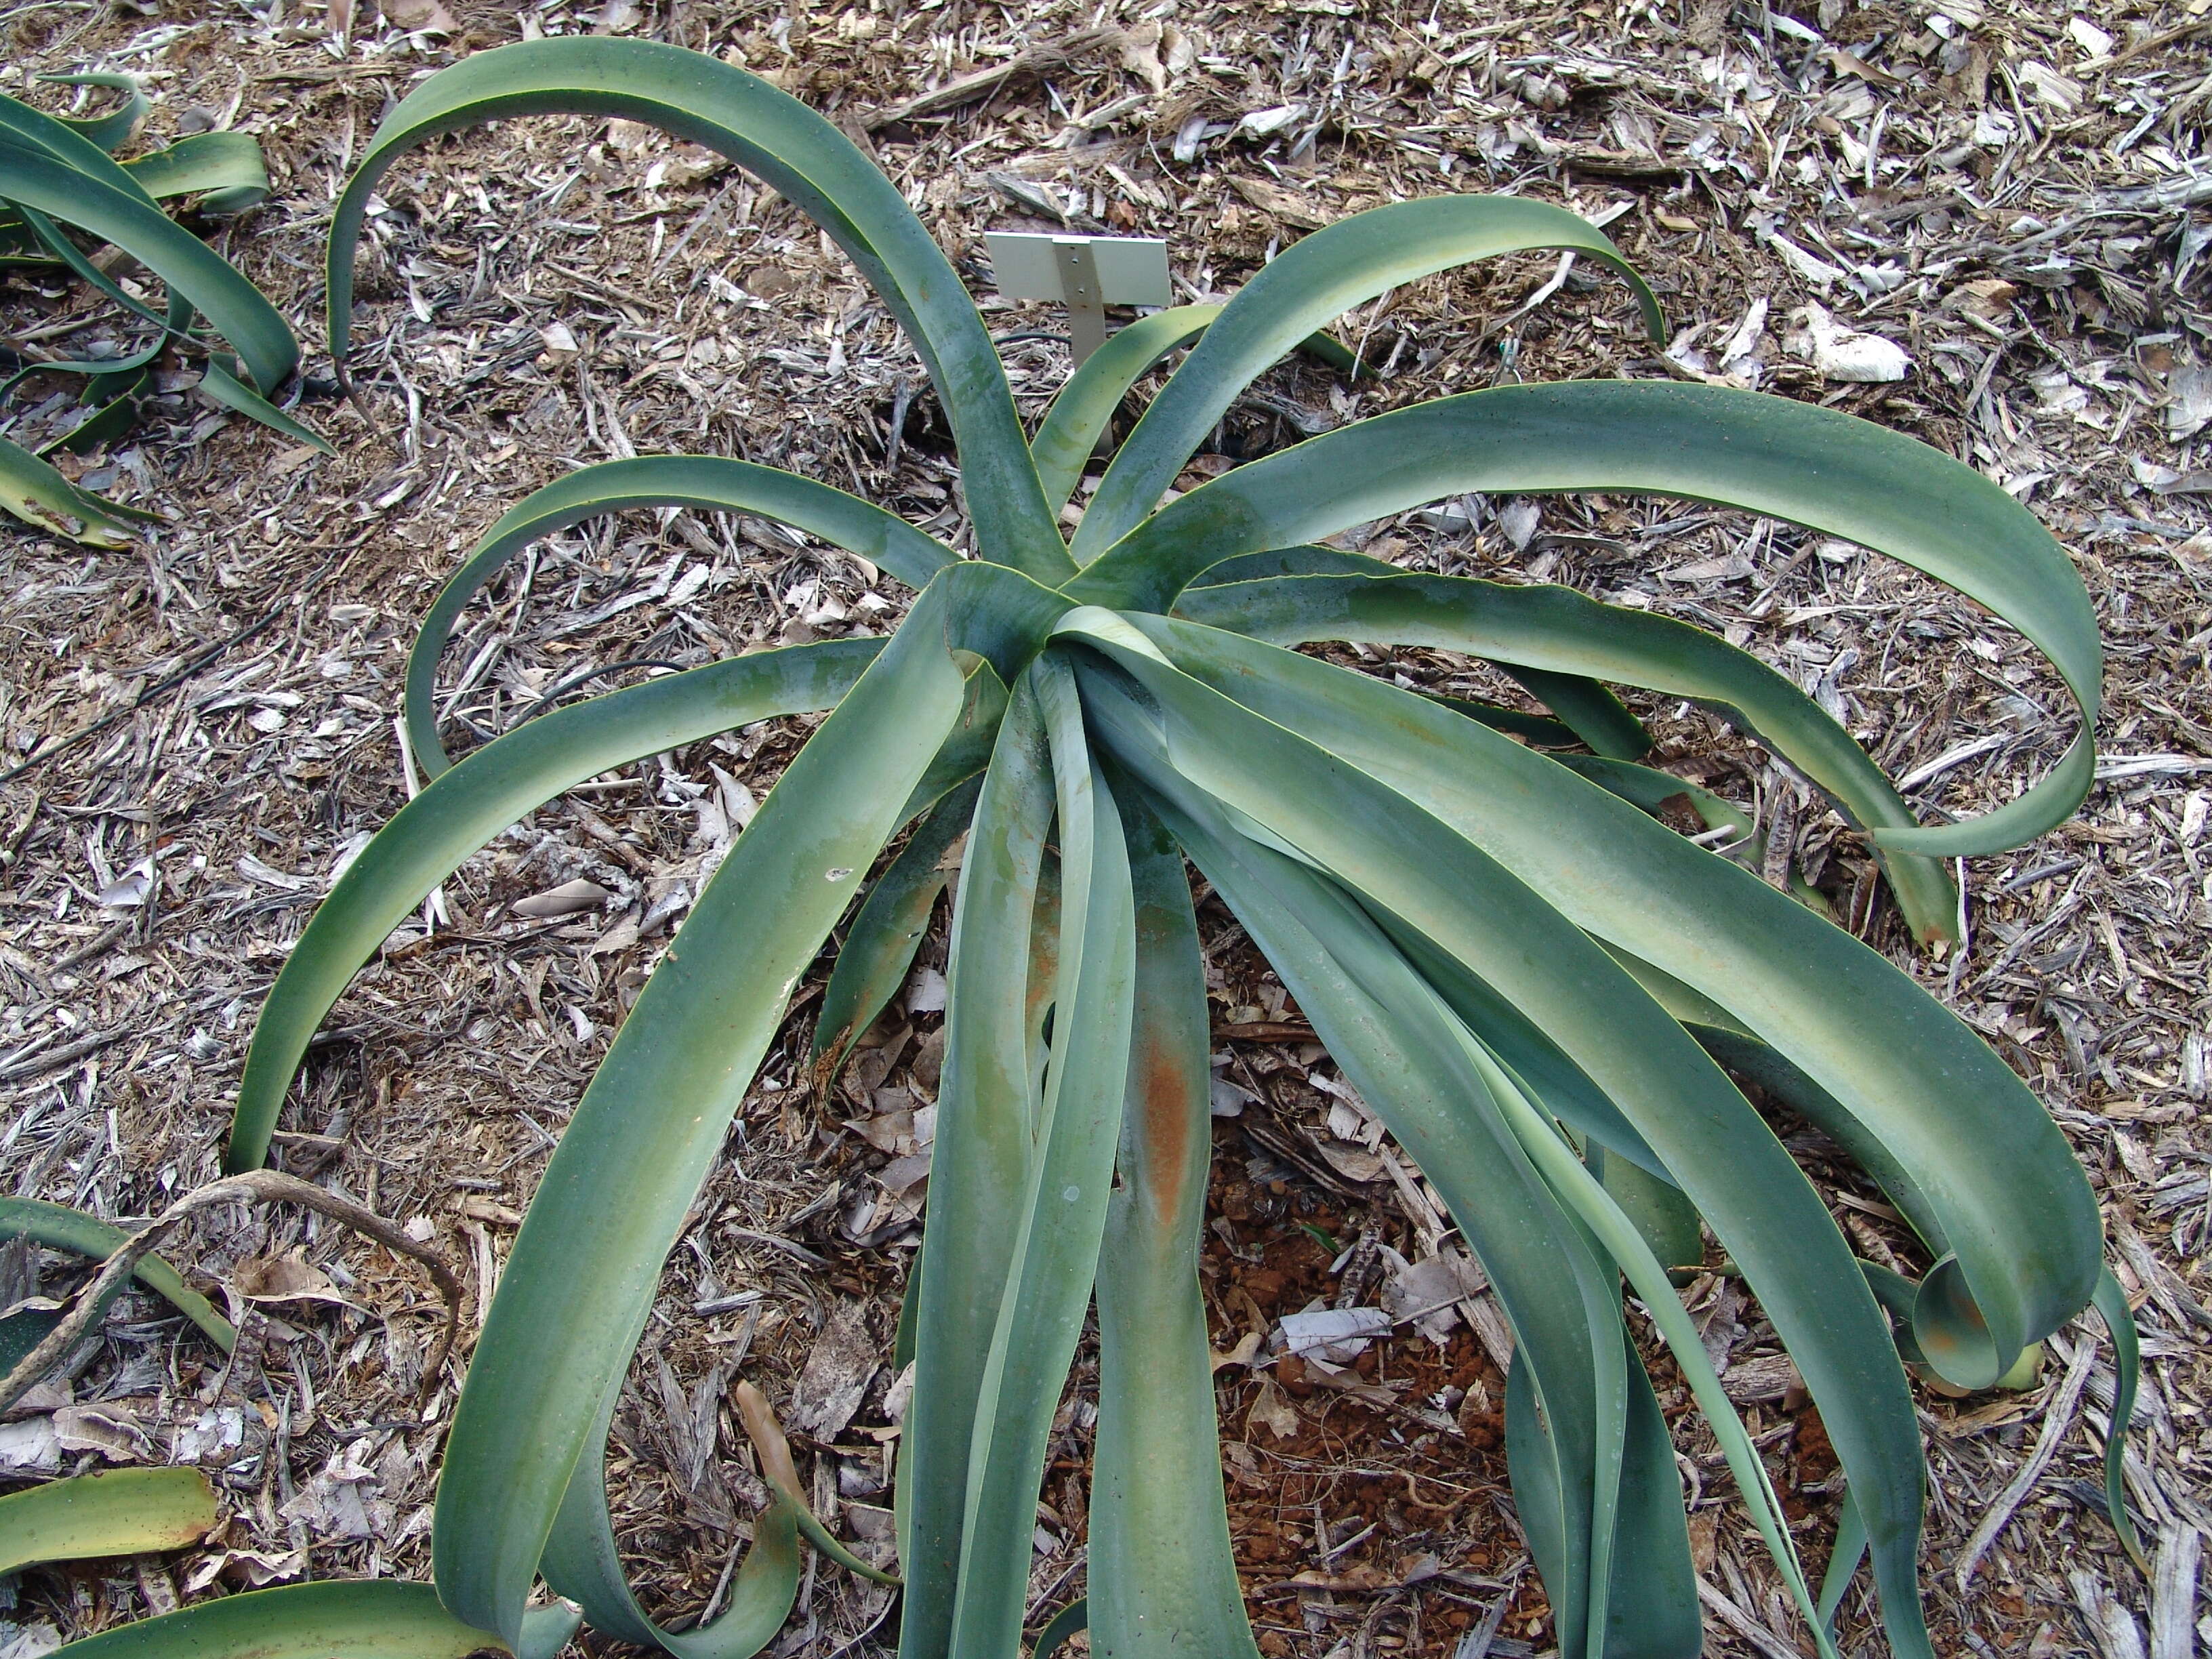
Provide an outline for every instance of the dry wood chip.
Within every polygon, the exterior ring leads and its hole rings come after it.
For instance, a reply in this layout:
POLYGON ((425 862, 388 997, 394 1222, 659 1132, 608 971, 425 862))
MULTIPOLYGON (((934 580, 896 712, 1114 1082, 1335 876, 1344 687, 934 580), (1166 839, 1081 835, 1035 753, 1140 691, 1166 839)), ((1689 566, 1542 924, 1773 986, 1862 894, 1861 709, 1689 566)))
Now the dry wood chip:
POLYGON ((849 1299, 835 1303, 826 1324, 816 1337, 794 1388, 787 1416, 793 1429, 817 1441, 833 1441, 851 1420, 883 1362, 865 1304, 849 1299))

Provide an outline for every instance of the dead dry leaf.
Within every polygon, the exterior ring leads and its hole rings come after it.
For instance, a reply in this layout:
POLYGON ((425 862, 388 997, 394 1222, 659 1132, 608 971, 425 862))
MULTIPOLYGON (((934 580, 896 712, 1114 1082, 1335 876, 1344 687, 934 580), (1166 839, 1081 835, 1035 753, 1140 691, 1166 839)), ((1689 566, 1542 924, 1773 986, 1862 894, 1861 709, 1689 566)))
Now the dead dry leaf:
POLYGON ((815 1339, 793 1391, 786 1416, 793 1429, 817 1441, 833 1441, 850 1422, 881 1364, 868 1323, 866 1304, 852 1299, 836 1304, 825 1325, 815 1339))
POLYGON ((1301 1421, 1296 1408, 1267 1372, 1259 1372, 1259 1384, 1255 1401, 1248 1415, 1248 1437, 1256 1426, 1264 1426, 1275 1440, 1288 1439, 1297 1433, 1301 1421))
POLYGON ((248 1259, 233 1270, 230 1281, 233 1289, 250 1301, 273 1304, 296 1302, 315 1302, 343 1306, 351 1305, 322 1271, 306 1261, 303 1254, 294 1252, 280 1256, 248 1259))
POLYGON ((453 34, 458 31, 459 23, 440 0, 379 0, 383 16, 395 27, 409 33, 453 34))

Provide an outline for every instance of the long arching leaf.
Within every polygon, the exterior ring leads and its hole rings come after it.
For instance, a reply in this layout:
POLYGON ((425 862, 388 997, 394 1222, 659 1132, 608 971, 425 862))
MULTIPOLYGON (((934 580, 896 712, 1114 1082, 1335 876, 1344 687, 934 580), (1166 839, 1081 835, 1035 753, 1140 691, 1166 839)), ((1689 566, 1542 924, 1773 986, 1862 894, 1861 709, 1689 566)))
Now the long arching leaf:
POLYGON ((1569 893, 1522 885, 1520 861, 1492 862, 1460 816, 1445 815, 1395 767, 1379 779, 1358 768, 1382 744, 1372 715, 1342 721, 1361 734, 1295 738, 1273 718, 1238 719, 1236 703, 1169 667, 1153 641, 1164 641, 1201 673, 1206 651, 1242 665, 1226 675, 1241 696, 1318 708, 1326 699, 1297 678, 1302 667, 1316 671, 1347 708, 1366 691, 1390 699, 1392 730, 1437 724, 1519 755, 1561 782, 1560 799, 1533 811, 1514 772, 1445 750, 1420 757, 1419 767, 1455 773, 1454 784, 1556 847, 1572 828, 1560 821, 1586 795, 1589 817, 1606 813, 1606 851, 1576 856, 1574 884, 1603 892, 1628 849, 1662 844, 1755 886, 1792 915, 1864 950, 1798 906, 1540 757, 1365 677, 1189 625, 1144 617, 1113 629, 1083 611, 1066 622, 1139 680, 1158 708, 1149 726, 1124 719, 1125 742, 1146 741, 1165 763, 1351 885, 1397 927, 1419 933, 1528 1015, 1628 1114, 1747 1271, 1804 1372, 1870 1516, 1893 1643, 1922 1653, 1914 1559, 1919 1525, 1920 1462, 1911 1407, 1880 1314, 1818 1197, 1739 1092, 1640 988, 1577 929, 1589 924, 1569 893))
MULTIPOLYGON (((121 1228, 69 1206, 27 1198, 0 1197, 0 1237, 27 1237, 39 1243, 101 1261, 128 1243, 130 1235, 121 1228)), ((224 1351, 229 1351, 235 1341, 235 1330, 204 1297, 190 1288, 173 1267, 157 1255, 143 1256, 134 1267, 134 1277, 148 1289, 161 1296, 224 1351)))
POLYGON ((50 149, 25 143, 12 131, 0 128, 0 198, 87 230, 131 254, 209 319, 239 353, 258 389, 271 392, 290 376, 298 362, 298 345, 282 317, 246 277, 162 212, 141 188, 125 189, 58 161, 50 149))
POLYGON ((260 1167, 287 1088, 316 1028, 359 967, 431 890, 502 830, 568 788, 613 767, 761 720, 834 707, 882 650, 880 641, 821 641, 732 659, 623 690, 533 720, 465 759, 410 801, 350 864, 313 918, 279 975, 254 1030, 224 1159, 227 1171, 260 1167))
MULTIPOLYGON (((1409 574, 1380 559, 1339 549, 1310 544, 1234 556, 1206 569, 1187 588, 1176 610, 1192 618, 1285 643, 1304 642, 1275 636, 1286 611, 1295 616, 1304 584, 1279 582, 1273 578, 1333 575, 1393 578, 1409 574), (1252 625, 1239 626, 1249 610, 1252 625), (1199 591, 1217 587, 1225 590, 1218 594, 1199 591)), ((1652 748, 1651 737, 1607 687, 1599 680, 1509 659, 1492 658, 1500 668, 1556 713, 1570 728, 1565 741, 1584 741, 1601 756, 1634 760, 1652 748)), ((1511 711, 1455 702, 1462 711, 1498 729, 1516 732, 1535 741, 1557 744, 1562 740, 1555 726, 1511 711)), ((1500 634, 1516 641, 1515 656, 1526 656, 1515 633, 1500 634)))
POLYGON ((1078 368, 1051 404, 1030 446, 1048 505, 1063 506, 1073 494, 1093 450, 1132 386, 1169 354, 1200 336, 1222 310, 1219 306, 1202 305, 1171 308, 1142 318, 1115 334, 1078 368))
POLYGON ((149 194, 160 200, 200 193, 204 211, 219 214, 241 211, 266 198, 270 185, 260 144, 247 133, 222 130, 186 136, 165 148, 132 159, 123 166, 149 194))
MULTIPOLYGON (((1114 751, 1143 775, 1169 825, 1312 1019, 1331 1055, 1436 1186, 1497 1291, 1525 1363, 1523 1407, 1509 1413, 1513 1481, 1566 1650, 1582 1654, 1593 1624, 1609 1624, 1610 1593, 1593 1595, 1593 1573, 1615 1547, 1628 1428, 1627 1367, 1614 1288, 1497 1116, 1438 1000, 1340 887, 1295 860, 1236 834, 1218 805, 1139 749, 1117 744, 1114 751)), ((1129 711, 1086 674, 1086 692, 1103 731, 1122 729, 1129 711)), ((1650 1591, 1639 1585, 1624 1601, 1626 1612, 1650 1591)), ((1649 1559, 1650 1550, 1632 1545, 1629 1555, 1649 1559)))
POLYGON ((1475 1043, 1470 1050, 1493 1096, 1519 1133, 1521 1142, 1549 1182, 1625 1273, 1662 1336, 1712 1428, 1758 1530, 1811 1629, 1822 1659, 1835 1659, 1835 1652, 1794 1549, 1783 1508, 1751 1437, 1733 1408, 1698 1330, 1675 1295, 1665 1271, 1631 1221, 1570 1150, 1512 1078, 1475 1043))
POLYGON ((908 1290, 915 1309, 915 1384, 899 1453, 897 1499, 907 1522, 900 1560, 907 1584, 899 1639, 902 1659, 936 1659, 949 1650, 968 1508, 969 1475, 979 1392, 1002 1300, 1028 1173, 1033 1107, 1026 1017, 1030 941, 1054 794, 1041 713, 1026 675, 1014 689, 979 799, 963 862, 949 955, 946 1038, 919 1291, 908 1290))
POLYGON ((86 177, 137 197, 146 205, 152 206, 155 199, 142 185, 112 159, 106 149, 77 123, 57 118, 12 98, 0 94, 0 141, 25 146, 86 177))
POLYGON ((83 253, 52 219, 31 205, 18 203, 15 208, 40 245, 73 275, 112 302, 144 320, 164 326, 169 337, 180 337, 190 326, 194 314, 189 301, 172 288, 167 318, 154 310, 151 305, 121 288, 118 282, 83 253))
MULTIPOLYGON (((802 1573, 796 1505, 779 1494, 753 1524, 753 1539, 730 1583, 728 1602, 713 1620, 678 1633, 666 1631, 647 1615, 629 1591, 608 1509, 605 1476, 605 1442, 623 1379, 617 1374, 586 1441, 586 1454, 570 1480, 540 1565, 555 1592, 580 1604, 594 1633, 670 1653, 680 1659, 750 1659, 776 1638, 796 1601, 802 1573)), ((633 1348, 642 1326, 629 1339, 633 1348)))
POLYGON ((830 122, 758 77, 699 53, 647 40, 580 35, 526 41, 472 54, 420 84, 386 117, 334 209, 327 276, 331 350, 343 362, 350 333, 354 255, 371 191, 404 152, 440 134, 511 116, 563 112, 616 116, 642 122, 715 149, 767 181, 835 239, 913 337, 941 398, 963 457, 963 489, 988 557, 1055 581, 1073 569, 1036 479, 995 349, 957 275, 897 190, 830 122))
MULTIPOLYGON (((1534 249, 1567 249, 1591 255, 1616 270, 1632 284, 1648 331, 1660 337, 1663 323, 1656 297, 1600 231, 1565 210, 1522 198, 1461 195, 1397 203, 1345 218, 1293 244, 1264 268, 1233 299, 1152 404, 1116 457, 1089 506, 1073 546, 1078 562, 1088 563, 1138 526, 1243 387, 1316 330, 1393 287, 1474 260, 1534 249)), ((1270 545, 1320 537, 1289 537, 1270 545)))
POLYGON ((1116 792, 1129 843, 1136 928, 1133 1041, 1116 1180, 1098 1261, 1099 1382, 1086 1580, 1092 1643, 1098 1651, 1138 1659, 1180 1659, 1188 1653, 1258 1659, 1235 1569, 1221 1480, 1212 1362, 1197 1265, 1211 1151, 1209 1035, 1205 971, 1182 853, 1152 813, 1116 792))
POLYGON ((1916 1224, 1950 1258, 1929 1276, 1915 1315, 1917 1336, 1932 1364, 1961 1387, 1988 1387, 2038 1340, 2088 1302, 2100 1267, 2100 1232, 2094 1197, 2062 1135, 2017 1077, 1964 1025, 1880 955, 1728 861, 1708 855, 1608 795, 1569 782, 1564 768, 1366 678, 1185 623, 1144 619, 1142 628, 1194 674, 1435 813, 1502 862, 1593 936, 1662 969, 1726 1009, 1826 1091, 1920 1194, 1916 1224))
MULTIPOLYGON (((1787 678, 1749 654, 1692 626, 1629 608, 1603 605, 1565 586, 1512 585, 1395 572, 1386 575, 1320 575, 1292 580, 1251 581, 1187 589, 1176 604, 1178 615, 1283 646, 1327 639, 1434 647, 1685 696, 1719 710, 1781 754, 1831 796, 1854 823, 1875 829, 1910 827, 1916 819, 1886 776, 1843 726, 1787 678)), ((1940 861, 1877 844, 1876 850, 1915 934, 1926 941, 1955 933, 1956 890, 1940 861)))
POLYGON ((1984 605, 2052 659, 2076 701, 2085 727, 2051 772, 2007 805, 1978 818, 1937 828, 1873 830, 1885 848, 1948 856, 2005 850, 2052 829, 2076 807, 2094 779, 2094 746, 2088 728, 2098 710, 2102 653, 2087 592, 2061 549, 2019 501, 1968 467, 1911 439, 1833 410, 1747 392, 1655 382, 1590 381, 1503 388, 1447 398, 1358 422, 1221 476, 1150 518, 1066 586, 1078 601, 1160 611, 1200 571, 1238 554, 1319 539, 1350 526, 1462 491, 1631 491, 1691 498, 1752 510, 1856 542, 1911 565, 1984 605))
POLYGON ((0 436, 0 509, 35 529, 89 545, 112 548, 128 547, 134 539, 132 520, 149 516, 80 489, 42 458, 0 436))
POLYGON ((1050 750, 1057 801, 1062 897, 1050 1061, 998 1316, 977 1395, 950 1653, 976 1657, 1016 1651, 1026 1606, 1036 1504, 1054 1414, 1089 1305, 1111 1192, 1130 1052, 1135 944, 1128 853, 1114 799, 1089 750, 1072 671, 1049 653, 1030 668, 1050 750))
POLYGON ((961 785, 934 808, 871 889, 842 945, 817 1015, 814 1048, 818 1076, 832 1078, 903 981, 951 872, 943 861, 971 823, 981 780, 976 778, 961 785))
POLYGON ((791 763, 707 886, 625 1020, 554 1153, 502 1272, 453 1420, 438 1493, 432 1548, 440 1595, 459 1617, 514 1638, 557 1511, 672 1246, 796 986, 961 713, 964 681, 944 641, 944 595, 933 590, 791 763))
POLYGON ((140 77, 118 72, 83 72, 65 74, 42 74, 37 77, 43 84, 94 87, 126 93, 123 105, 106 114, 88 118, 55 118, 64 125, 111 155, 133 137, 151 106, 140 77))
POLYGON ((480 1653, 514 1652, 521 1659, 555 1659, 578 1623, 574 1610, 559 1607, 531 1612, 525 1622, 519 1644, 511 1648, 484 1631, 460 1622, 445 1610, 431 1586, 392 1579, 306 1583, 221 1597, 69 1644, 63 1650, 76 1659, 464 1659, 480 1653))
POLYGON ((717 457, 654 456, 599 464, 534 491, 488 529, 433 603, 409 656, 404 696, 407 736, 417 763, 434 779, 450 764, 437 734, 434 698, 436 666, 456 619, 473 595, 507 561, 529 544, 597 515, 647 507, 680 507, 747 513, 783 522, 869 560, 918 589, 957 556, 934 538, 857 497, 780 470, 717 457))

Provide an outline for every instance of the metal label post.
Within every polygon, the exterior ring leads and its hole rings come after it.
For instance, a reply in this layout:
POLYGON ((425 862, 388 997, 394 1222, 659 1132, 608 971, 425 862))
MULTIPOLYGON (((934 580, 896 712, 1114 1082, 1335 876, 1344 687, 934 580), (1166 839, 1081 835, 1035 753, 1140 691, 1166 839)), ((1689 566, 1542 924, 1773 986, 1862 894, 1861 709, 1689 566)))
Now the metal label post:
POLYGON ((1000 292, 1007 297, 1054 302, 1067 306, 1071 349, 1079 366, 1106 339, 1105 305, 1166 306, 1172 297, 1164 240, 1156 239, 1091 237, 991 231, 985 239, 1000 292))
POLYGON ((1060 272, 1063 294, 1068 310, 1070 343, 1073 359, 1079 366, 1106 341, 1106 323, 1104 303, 1091 246, 1085 238, 1055 239, 1054 251, 1060 272))

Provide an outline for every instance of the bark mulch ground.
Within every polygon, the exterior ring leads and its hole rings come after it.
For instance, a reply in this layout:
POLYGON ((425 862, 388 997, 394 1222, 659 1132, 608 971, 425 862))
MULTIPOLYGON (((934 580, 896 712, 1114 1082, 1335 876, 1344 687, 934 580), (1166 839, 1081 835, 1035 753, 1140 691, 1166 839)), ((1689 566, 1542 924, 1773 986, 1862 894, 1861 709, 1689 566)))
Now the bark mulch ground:
MULTIPOLYGON (((1310 364, 1273 372, 1219 430, 1200 473, 1447 391, 1561 375, 1716 380, 1832 404, 1914 433, 1998 480, 2066 544, 2089 582, 2109 649, 2100 785, 2075 821, 2017 854, 1967 861, 1968 942, 1943 960, 1915 954, 1869 882, 1863 843, 1707 715, 1646 699, 1666 764, 1753 811, 1842 916, 1909 967, 2034 1083, 2096 1182, 2118 1271, 2140 1310, 2148 1380, 2128 1457, 2130 1498, 2158 1568, 2146 1583, 2101 1514, 2100 1457, 2114 1392, 2094 1319, 2068 1328, 2034 1385, 1921 1405, 1931 1455, 1929 1607, 1941 1653, 2183 1659, 2197 1643, 2197 1559, 2207 1529, 2208 923, 2212 923, 2212 15, 2128 0, 2080 12, 1979 0, 1301 1, 1174 7, 872 0, 865 7, 204 1, 0 6, 0 88, 66 112, 40 72, 123 69, 148 78, 145 140, 212 126, 256 134, 275 184, 272 200, 209 230, 311 343, 301 414, 332 438, 334 458, 252 428, 197 400, 188 368, 170 371, 137 429, 72 466, 166 521, 125 552, 93 552, 14 526, 0 531, 0 1184, 114 1218, 143 1217, 210 1177, 262 995, 336 867, 408 797, 394 727, 398 677, 417 620, 478 532, 527 491, 587 462, 656 450, 738 455, 795 469, 936 528, 955 523, 955 467, 923 374, 879 302, 774 193, 714 157, 619 121, 537 118, 442 141, 390 174, 374 208, 362 263, 353 405, 337 398, 320 340, 321 243, 331 199, 386 106, 467 51, 589 28, 652 36, 720 55, 823 109, 874 153, 981 295, 1025 415, 1034 416, 1068 371, 1056 313, 994 297, 986 227, 1159 234, 1188 297, 1224 295, 1298 236, 1348 212, 1439 191, 1510 191, 1607 221, 1677 331, 1644 341, 1620 284, 1549 257, 1510 260, 1404 287, 1344 321, 1380 378, 1348 386, 1310 364)), ((1459 1656, 1543 1652, 1556 1644, 1504 1485, 1501 1419, 1508 1335, 1430 1197, 1339 1079, 1279 985, 1215 902, 1204 905, 1223 1106, 1204 1283, 1224 1361, 1218 1376, 1231 1519, 1264 1652, 1459 1656), (1285 1315, 1379 1304, 1403 1317, 1389 1338, 1334 1368, 1267 1349, 1285 1315)), ((600 1053, 706 876, 805 735, 805 720, 771 722, 607 775, 532 816, 468 863, 359 977, 315 1045, 278 1139, 286 1167, 443 1248, 481 1294, 493 1281, 550 1147, 600 1053)), ((222 1529, 202 1550, 39 1571, 0 1587, 0 1656, 223 1592, 305 1577, 424 1574, 441 1428, 465 1354, 416 1397, 440 1305, 412 1264, 311 1214, 215 1212, 169 1254, 248 1330, 228 1365, 164 1305, 126 1297, 56 1384, 0 1422, 0 1477, 11 1482, 110 1462, 198 1462, 216 1480, 222 1529)), ((836 1524, 882 1552, 888 1531, 890 1338, 923 1190, 915 1178, 940 1057, 942 934, 847 1077, 809 1092, 805 988, 665 1277, 609 1451, 619 1538, 647 1607, 672 1622, 713 1605, 764 1498, 727 1389, 741 1375, 775 1399, 836 1524)), ((1409 568, 1565 582, 1747 646, 1838 714, 1931 816, 1986 805, 2056 757, 2063 695, 2023 641, 1913 574, 1856 549, 1731 514, 1627 499, 1456 499, 1351 538, 1409 568)), ((607 520, 548 540, 471 606, 447 657, 441 702, 457 748, 511 727, 531 711, 758 644, 886 631, 908 595, 847 558, 758 521, 696 515, 607 520)), ((1769 1326, 1723 1276, 1686 1291, 1816 1565, 1837 1515, 1836 1462, 1769 1326)), ((1796 1655, 1803 1640, 1750 1533, 1710 1436, 1660 1364, 1693 1516, 1713 1652, 1796 1655)), ((1041 1613, 1083 1583, 1088 1360, 1061 1416, 1036 1536, 1041 1613)), ((781 1655, 888 1651, 888 1596, 834 1570, 811 1574, 781 1655)), ((84 289, 23 278, 0 289, 0 341, 21 353, 76 353, 117 336, 84 289)), ((1802 1126, 1784 1126, 1861 1249, 1921 1265, 1893 1214, 1802 1126)), ((1401 683, 1459 694, 1510 695, 1462 659, 1364 654, 1401 683)), ((67 1291, 82 1265, 35 1251, 0 1252, 0 1302, 67 1291)), ((18 441, 69 418, 60 381, 32 380, 8 405, 18 441)), ((1843 1644, 1881 1650, 1863 1592, 1846 1601, 1843 1644)))

